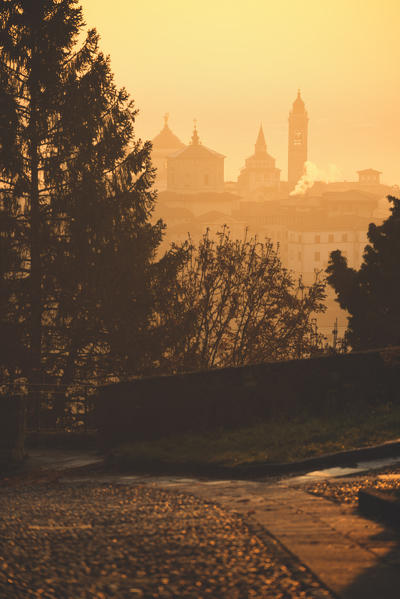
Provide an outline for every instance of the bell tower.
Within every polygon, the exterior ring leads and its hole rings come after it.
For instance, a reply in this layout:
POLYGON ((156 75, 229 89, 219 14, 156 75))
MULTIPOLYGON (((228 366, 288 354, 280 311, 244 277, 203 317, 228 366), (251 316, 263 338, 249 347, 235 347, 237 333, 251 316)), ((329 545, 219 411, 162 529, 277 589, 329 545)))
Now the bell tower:
POLYGON ((291 187, 295 186, 304 173, 304 165, 307 160, 308 154, 308 116, 304 102, 301 97, 300 90, 298 90, 298 95, 289 114, 288 160, 288 181, 291 187))

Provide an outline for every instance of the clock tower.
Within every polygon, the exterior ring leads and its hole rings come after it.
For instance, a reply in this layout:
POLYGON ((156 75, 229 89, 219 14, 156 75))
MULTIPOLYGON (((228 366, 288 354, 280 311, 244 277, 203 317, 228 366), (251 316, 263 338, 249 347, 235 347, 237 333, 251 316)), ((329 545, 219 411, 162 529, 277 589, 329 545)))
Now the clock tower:
POLYGON ((296 100, 293 103, 293 107, 289 114, 289 128, 288 151, 288 180, 291 187, 295 186, 304 173, 304 165, 307 160, 308 136, 308 115, 299 90, 296 100))

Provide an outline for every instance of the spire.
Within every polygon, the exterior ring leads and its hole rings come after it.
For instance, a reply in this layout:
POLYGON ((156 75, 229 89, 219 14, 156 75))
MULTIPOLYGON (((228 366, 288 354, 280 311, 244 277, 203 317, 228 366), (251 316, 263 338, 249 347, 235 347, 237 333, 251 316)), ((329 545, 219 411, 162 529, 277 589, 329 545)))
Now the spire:
POLYGON ((191 140, 191 145, 200 145, 201 142, 200 141, 197 130, 197 119, 193 119, 194 124, 194 128, 191 140))
POLYGON ((265 139, 263 131, 262 124, 260 124, 260 127, 257 139, 255 146, 255 152, 258 153, 262 152, 266 152, 267 148, 265 139))
POLYGON ((168 125, 169 113, 165 113, 164 118, 164 128, 167 129, 170 127, 168 125))

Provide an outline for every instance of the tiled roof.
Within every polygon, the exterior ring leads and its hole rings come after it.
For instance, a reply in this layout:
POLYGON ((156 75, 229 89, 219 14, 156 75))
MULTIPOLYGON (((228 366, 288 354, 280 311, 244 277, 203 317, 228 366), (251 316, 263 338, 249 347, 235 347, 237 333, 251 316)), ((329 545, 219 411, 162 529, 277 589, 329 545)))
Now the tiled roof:
POLYGON ((357 173, 366 174, 382 174, 382 172, 371 168, 366 168, 368 169, 365 169, 357 171, 357 173))
POLYGON ((184 159, 188 159, 201 158, 199 159, 208 158, 220 158, 224 160, 225 156, 201 144, 195 145, 191 144, 183 148, 172 154, 169 158, 173 159, 180 158, 184 159))

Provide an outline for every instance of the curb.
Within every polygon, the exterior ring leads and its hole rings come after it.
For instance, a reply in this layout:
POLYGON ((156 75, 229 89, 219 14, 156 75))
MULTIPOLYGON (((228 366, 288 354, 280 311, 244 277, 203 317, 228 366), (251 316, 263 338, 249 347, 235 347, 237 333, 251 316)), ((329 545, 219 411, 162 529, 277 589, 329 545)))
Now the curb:
POLYGON ((365 461, 390 457, 400 457, 400 439, 373 446, 349 450, 345 450, 338 452, 327 454, 289 463, 261 463, 247 466, 246 470, 250 472, 283 473, 292 473, 304 471, 310 471, 314 469, 323 469, 327 467, 333 467, 348 466, 356 464, 361 461, 365 461))
POLYGON ((249 480, 267 476, 279 476, 287 474, 304 473, 317 469, 324 469, 328 467, 337 467, 354 465, 361 461, 379 459, 389 457, 400 457, 400 439, 374 446, 343 451, 310 458, 295 462, 275 463, 267 462, 237 466, 228 466, 197 463, 172 464, 168 462, 154 461, 121 462, 112 454, 105 458, 105 465, 128 471, 144 474, 161 475, 174 475, 197 476, 213 478, 249 480))

